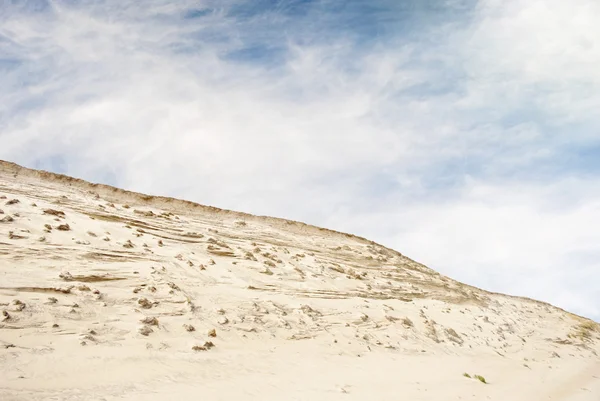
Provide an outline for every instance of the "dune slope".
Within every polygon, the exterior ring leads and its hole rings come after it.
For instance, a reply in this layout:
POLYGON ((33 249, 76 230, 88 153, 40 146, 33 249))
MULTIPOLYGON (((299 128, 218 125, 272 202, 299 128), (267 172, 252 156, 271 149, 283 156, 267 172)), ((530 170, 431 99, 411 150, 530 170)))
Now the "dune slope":
POLYGON ((402 400, 600 400, 600 325, 539 301, 487 292, 445 277, 393 250, 362 238, 291 221, 228 211, 176 199, 148 196, 0 161, 0 400, 160 400, 171 399, 252 400, 402 400))

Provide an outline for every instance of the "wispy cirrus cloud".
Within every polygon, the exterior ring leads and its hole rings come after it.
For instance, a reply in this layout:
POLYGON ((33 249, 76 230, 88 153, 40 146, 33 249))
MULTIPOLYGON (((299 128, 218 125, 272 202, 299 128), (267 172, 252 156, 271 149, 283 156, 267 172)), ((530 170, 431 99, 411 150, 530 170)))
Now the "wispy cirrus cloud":
POLYGON ((448 275, 493 290, 537 297, 598 319, 600 271, 597 267, 600 193, 596 190, 600 177, 600 75, 595 70, 600 61, 599 5, 594 0, 560 1, 491 0, 383 1, 101 1, 39 1, 0 4, 0 157, 32 167, 43 168, 150 193, 177 196, 222 207, 301 220, 367 236, 399 250, 448 275))

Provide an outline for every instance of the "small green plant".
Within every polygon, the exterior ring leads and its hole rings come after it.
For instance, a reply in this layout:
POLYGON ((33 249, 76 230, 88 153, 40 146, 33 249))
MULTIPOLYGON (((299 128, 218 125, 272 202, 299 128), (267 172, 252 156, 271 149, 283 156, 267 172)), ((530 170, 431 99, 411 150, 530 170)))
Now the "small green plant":
POLYGON ((463 376, 467 378, 472 378, 476 379, 485 384, 487 384, 487 382, 485 378, 483 376, 479 375, 474 375, 472 376, 467 373, 463 373, 463 376))
POLYGON ((598 324, 594 322, 590 321, 588 321, 581 324, 580 323, 580 328, 585 330, 594 331, 598 329, 598 324))
POLYGON ((600 331, 600 325, 594 322, 589 321, 579 324, 578 326, 574 327, 574 331, 567 336, 570 338, 578 338, 583 341, 587 340, 591 340, 594 332, 600 331))

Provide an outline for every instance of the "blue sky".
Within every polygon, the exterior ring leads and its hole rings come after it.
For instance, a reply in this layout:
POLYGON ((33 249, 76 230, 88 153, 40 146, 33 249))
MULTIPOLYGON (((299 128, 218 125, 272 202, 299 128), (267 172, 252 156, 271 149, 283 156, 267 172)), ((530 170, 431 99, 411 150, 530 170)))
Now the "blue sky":
POLYGON ((600 26, 600 4, 594 0, 560 0, 300 1, 165 1, 161 0, 47 1, 6 1, 0 3, 0 159, 149 193, 181 197, 214 206, 293 219, 362 235, 394 248, 447 275, 487 289, 538 298, 600 321, 600 85, 600 26))

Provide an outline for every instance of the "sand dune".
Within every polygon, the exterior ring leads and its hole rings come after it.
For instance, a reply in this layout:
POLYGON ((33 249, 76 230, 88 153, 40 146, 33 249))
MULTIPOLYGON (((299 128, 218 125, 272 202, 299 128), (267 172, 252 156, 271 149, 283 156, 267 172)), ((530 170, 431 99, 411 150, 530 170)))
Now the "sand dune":
POLYGON ((443 276, 408 257, 363 238, 285 220, 233 212, 174 199, 148 196, 0 162, 0 399, 5 400, 250 400, 569 400, 600 400, 600 325, 539 301, 487 292, 443 276))

